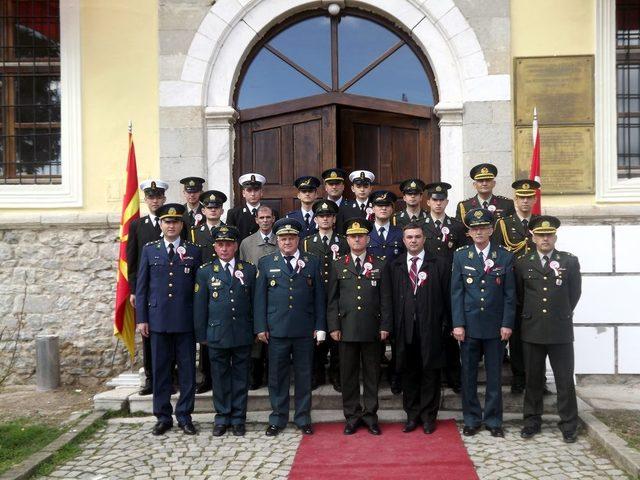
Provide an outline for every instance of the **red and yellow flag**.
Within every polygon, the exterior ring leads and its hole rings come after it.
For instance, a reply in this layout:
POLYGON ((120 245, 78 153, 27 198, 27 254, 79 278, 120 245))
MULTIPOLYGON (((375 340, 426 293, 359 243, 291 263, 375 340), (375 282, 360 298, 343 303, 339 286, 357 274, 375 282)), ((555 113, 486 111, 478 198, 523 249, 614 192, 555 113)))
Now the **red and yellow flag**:
MULTIPOLYGON (((531 163, 529 179, 541 183, 540 135, 539 130, 537 113, 537 109, 534 107, 534 115, 532 132, 533 138, 533 146, 531 163)), ((536 197, 536 202, 532 209, 532 215, 540 215, 542 210, 541 207, 541 188, 536 190, 535 199, 536 197)))
POLYGON ((120 338, 133 358, 135 350, 135 311, 129 300, 131 292, 129 288, 126 249, 131 221, 139 217, 139 206, 138 183, 135 150, 130 126, 129 133, 129 149, 126 173, 126 187, 123 199, 122 212, 120 226, 120 242, 116 294, 116 304, 114 324, 114 335, 120 338))

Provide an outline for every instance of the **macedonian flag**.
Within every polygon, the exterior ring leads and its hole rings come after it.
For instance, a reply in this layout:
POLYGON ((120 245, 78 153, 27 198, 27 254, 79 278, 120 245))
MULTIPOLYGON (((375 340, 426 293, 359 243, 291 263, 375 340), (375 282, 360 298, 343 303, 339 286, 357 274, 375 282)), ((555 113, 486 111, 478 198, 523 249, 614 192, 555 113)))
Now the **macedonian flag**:
POLYGON ((139 218, 139 205, 138 182, 135 151, 130 125, 129 130, 129 149, 126 173, 126 187, 123 200, 120 228, 120 242, 116 294, 116 304, 114 324, 114 335, 120 338, 128 350, 133 359, 135 349, 135 311, 129 300, 131 292, 128 281, 128 276, 126 250, 130 225, 134 219, 139 218))

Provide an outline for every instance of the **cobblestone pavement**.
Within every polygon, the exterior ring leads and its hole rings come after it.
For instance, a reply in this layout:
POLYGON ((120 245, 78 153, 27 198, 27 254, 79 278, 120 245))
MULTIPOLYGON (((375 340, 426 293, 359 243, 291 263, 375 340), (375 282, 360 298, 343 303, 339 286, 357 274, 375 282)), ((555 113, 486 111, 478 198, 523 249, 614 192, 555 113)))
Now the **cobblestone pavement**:
MULTIPOLYGON (((301 435, 291 427, 273 439, 264 436, 264 425, 248 424, 246 437, 234 437, 230 433, 217 439, 211 436, 211 423, 195 423, 201 432, 195 437, 187 437, 175 427, 163 437, 153 437, 150 432, 153 423, 120 423, 111 421, 108 426, 83 446, 81 454, 51 473, 50 479, 70 478, 99 480, 114 479, 260 479, 285 479, 291 467, 301 435)), ((570 445, 563 443, 560 433, 553 423, 545 423, 541 434, 527 441, 519 437, 521 422, 505 422, 506 439, 495 439, 484 430, 473 437, 462 437, 472 459, 482 480, 505 479, 579 479, 586 478, 609 479, 624 479, 628 478, 607 459, 598 455, 584 436, 580 436, 578 442, 570 445)))

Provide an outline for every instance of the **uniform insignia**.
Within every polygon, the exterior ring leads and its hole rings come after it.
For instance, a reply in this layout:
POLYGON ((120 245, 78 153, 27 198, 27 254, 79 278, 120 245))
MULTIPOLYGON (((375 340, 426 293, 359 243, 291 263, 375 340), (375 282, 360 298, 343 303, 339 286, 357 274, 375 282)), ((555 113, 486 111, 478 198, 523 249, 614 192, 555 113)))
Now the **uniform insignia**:
POLYGON ((217 298, 219 294, 217 293, 219 292, 215 291, 212 293, 212 297, 215 298, 217 298))
POLYGON ((475 212, 474 215, 475 218, 481 218, 483 215, 482 211, 479 210, 475 212))
POLYGON ((562 279, 558 278, 557 280, 556 278, 556 284, 557 286, 561 286, 562 284, 562 279))
POLYGON ((335 178, 337 177, 337 173, 334 171, 333 170, 330 174, 330 178, 335 178))
POLYGON ((149 218, 146 218, 144 223, 146 224, 149 223, 149 218))
POLYGON ((274 256, 273 260, 276 261, 278 260, 278 256, 274 256))
POLYGON ((473 251, 469 251, 468 253, 468 257, 469 259, 473 259, 474 257, 473 251))
POLYGON ((489 171, 487 167, 483 167, 481 170, 481 173, 484 174, 488 173, 489 171))
POLYGON ((492 252, 492 255, 491 255, 493 259, 496 259, 497 257, 497 252, 493 251, 495 252, 492 252))
POLYGON ((437 186, 436 189, 437 192, 441 192, 442 191, 442 187, 441 186, 437 186))
POLYGON ((199 285, 197 282, 194 287, 194 292, 197 293, 198 293, 199 289, 199 285))
POLYGON ((188 184, 190 186, 195 186, 195 182, 192 180, 190 180, 188 184))
POLYGON ((152 189, 156 189, 157 187, 157 185, 155 181, 152 181, 151 183, 151 187, 152 189))
POLYGON ((239 270, 243 270, 244 266, 242 263, 238 263, 237 268, 239 270))
POLYGON ((466 282, 469 284, 473 283, 473 278, 469 277, 468 276, 466 282))
POLYGON ((274 287, 276 284, 276 282, 273 278, 270 282, 270 286, 274 287))
POLYGON ((213 271, 217 273, 220 270, 218 265, 214 265, 213 270, 213 271))
POLYGON ((543 221, 541 224, 541 225, 543 228, 547 228, 550 227, 550 222, 548 221, 543 221))
POLYGON ((176 209, 172 207, 171 207, 168 212, 169 215, 176 215, 176 209))

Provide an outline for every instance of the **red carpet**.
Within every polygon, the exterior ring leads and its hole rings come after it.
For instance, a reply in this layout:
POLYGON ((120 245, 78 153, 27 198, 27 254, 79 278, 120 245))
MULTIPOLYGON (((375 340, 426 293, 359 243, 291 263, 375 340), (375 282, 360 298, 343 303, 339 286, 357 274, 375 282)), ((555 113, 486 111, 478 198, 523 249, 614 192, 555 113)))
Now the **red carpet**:
POLYGON ((343 423, 320 424, 314 425, 315 435, 303 436, 288 479, 295 480, 327 479, 331 480, 386 479, 400 480, 405 479, 438 480, 477 480, 478 478, 453 420, 438 421, 438 428, 434 434, 425 435, 421 428, 409 434, 401 433, 402 424, 381 424, 382 436, 373 436, 362 426, 353 436, 345 436, 342 432, 344 427, 343 423))

